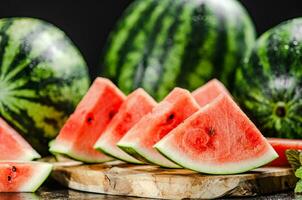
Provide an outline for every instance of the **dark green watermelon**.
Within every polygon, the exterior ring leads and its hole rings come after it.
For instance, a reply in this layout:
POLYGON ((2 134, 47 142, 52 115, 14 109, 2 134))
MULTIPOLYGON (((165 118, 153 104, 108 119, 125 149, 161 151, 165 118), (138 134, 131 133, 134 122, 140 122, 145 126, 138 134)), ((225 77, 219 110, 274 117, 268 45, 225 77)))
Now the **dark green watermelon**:
POLYGON ((56 136, 59 130, 75 107, 88 88, 89 84, 89 79, 86 64, 81 55, 64 33, 52 25, 37 19, 25 18, 8 18, 0 20, 0 116, 2 117, 20 132, 40 153, 45 154, 48 148, 48 141, 56 136))
POLYGON ((162 99, 170 90, 177 86, 193 90, 213 78, 217 78, 230 87, 234 77, 234 70, 241 62, 247 51, 251 49, 255 39, 254 28, 249 16, 243 7, 235 0, 135 0, 125 12, 111 36, 107 44, 102 62, 103 75, 111 79, 126 93, 132 92, 135 88, 142 87, 152 95, 158 99, 162 99))
POLYGON ((249 58, 243 66, 238 69, 236 76, 236 85, 234 92, 238 100, 241 105, 252 119, 259 127, 265 135, 271 137, 302 138, 302 18, 285 22, 270 30, 263 34, 258 40, 249 58))

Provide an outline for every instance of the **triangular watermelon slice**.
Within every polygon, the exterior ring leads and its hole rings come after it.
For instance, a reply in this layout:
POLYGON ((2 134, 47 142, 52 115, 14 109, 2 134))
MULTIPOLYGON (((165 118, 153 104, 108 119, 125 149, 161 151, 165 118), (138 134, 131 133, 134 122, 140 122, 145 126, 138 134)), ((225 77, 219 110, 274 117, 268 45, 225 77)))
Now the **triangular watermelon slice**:
POLYGON ((228 90, 225 87, 220 81, 216 79, 212 79, 202 86, 191 93, 199 105, 202 107, 214 100, 217 97, 222 93, 229 94, 228 90))
POLYGON ((95 145, 94 148, 100 150, 106 154, 121 160, 132 163, 141 164, 142 162, 136 159, 123 151, 116 146, 117 142, 125 135, 127 131, 145 115, 152 111, 153 107, 157 104, 155 100, 147 93, 142 89, 140 88, 131 93, 124 102, 121 106, 118 112, 114 117, 104 132, 95 145))
POLYGON ((40 156, 27 142, 24 138, 20 135, 1 118, 0 119, 0 160, 16 160, 29 161, 38 158, 40 158, 40 156))
POLYGON ((139 159, 142 159, 150 162, 164 167, 175 168, 179 168, 179 166, 165 158, 152 147, 167 134, 187 118, 199 109, 198 105, 192 96, 189 91, 179 88, 175 88, 167 97, 154 108, 152 112, 144 116, 138 123, 134 125, 118 143, 117 145, 123 150, 139 159))
POLYGON ((50 174, 52 169, 52 165, 47 163, 37 162, 32 162, 12 161, 0 161, 0 192, 35 192, 46 179, 50 174))
POLYGON ((212 174, 230 174, 244 172, 268 163, 278 157, 278 155, 256 127, 241 110, 228 94, 222 94, 211 103, 201 109, 190 117, 182 124, 175 129, 166 137, 157 143, 154 147, 164 155, 185 168, 191 169, 200 172, 212 174))
POLYGON ((74 112, 67 121, 61 130, 54 143, 50 146, 50 151, 57 153, 65 154, 75 159, 86 162, 91 163, 105 162, 113 159, 94 149, 93 146, 97 140, 102 134, 105 129, 119 109, 126 97, 110 80, 103 78, 97 78, 92 85, 87 93, 81 101, 74 112))

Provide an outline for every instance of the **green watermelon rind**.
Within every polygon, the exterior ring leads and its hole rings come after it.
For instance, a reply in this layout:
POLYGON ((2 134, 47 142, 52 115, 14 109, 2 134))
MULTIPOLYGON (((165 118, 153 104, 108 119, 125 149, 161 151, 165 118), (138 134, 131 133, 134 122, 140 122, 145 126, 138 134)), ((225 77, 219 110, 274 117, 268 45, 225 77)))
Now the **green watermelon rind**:
POLYGON ((302 63, 301 59, 302 37, 301 39, 302 18, 300 17, 283 22, 267 31, 260 36, 256 42, 252 51, 247 57, 245 63, 237 68, 233 91, 232 91, 238 102, 244 110, 264 134, 266 137, 289 138, 293 139, 302 137, 302 114, 301 116, 302 98, 302 78, 301 67, 302 63))
POLYGON ((43 167, 43 171, 41 173, 37 173, 37 175, 36 179, 34 179, 28 182, 31 183, 35 183, 36 180, 36 183, 32 190, 31 191, 31 192, 35 192, 46 180, 50 175, 52 171, 53 167, 53 165, 48 163, 38 163, 41 165, 41 169, 43 164, 44 165, 43 167))
POLYGON ((80 52, 74 44, 63 31, 49 23, 39 19, 23 17, 13 17, 0 19, 0 42, 1 50, 0 54, 1 82, 1 102, 0 115, 4 119, 15 129, 42 155, 47 155, 48 153, 46 146, 48 141, 56 136, 60 128, 66 120, 69 115, 87 90, 90 82, 87 65, 83 57, 80 52))
POLYGON ((70 148, 69 150, 68 145, 58 144, 57 143, 53 145, 52 144, 49 150, 52 154, 62 154, 74 159, 80 161, 87 163, 102 163, 114 160, 114 158, 107 156, 107 159, 98 160, 94 159, 90 159, 86 156, 79 156, 70 151, 70 148))
POLYGON ((49 144, 49 150, 53 155, 58 154, 67 154, 67 153, 69 150, 69 144, 65 143, 63 145, 61 141, 61 144, 58 144, 58 142, 53 142, 49 144))
POLYGON ((35 192, 45 181, 49 176, 50 175, 53 168, 53 165, 49 163, 32 161, 26 161, 28 162, 20 161, 14 161, 8 160, 10 161, 1 161, 1 162, 20 163, 26 163, 35 165, 39 165, 39 167, 40 171, 35 173, 35 176, 31 177, 31 178, 25 185, 21 187, 19 192, 35 192))
MULTIPOLYGON (((104 146, 99 146, 98 145, 94 146, 95 149, 109 156, 119 160, 124 161, 128 163, 137 164, 145 164, 145 163, 133 157, 125 152, 125 151, 122 152, 127 154, 125 157, 120 156, 116 156, 118 155, 116 154, 111 153, 111 150, 109 150, 110 146, 106 146, 106 148, 102 147, 104 146)), ((114 150, 115 149, 112 149, 112 153, 114 150)))
POLYGON ((173 87, 178 86, 192 90, 214 77, 219 78, 232 89, 234 70, 236 66, 240 65, 247 52, 251 49, 255 39, 255 32, 253 23, 245 8, 237 1, 230 0, 226 1, 209 0, 205 1, 183 1, 179 0, 157 1, 140 1, 138 0, 133 2, 125 12, 110 36, 105 49, 105 53, 102 57, 103 75, 113 80, 126 94, 138 87, 143 87, 152 95, 158 99, 162 99, 173 87))
MULTIPOLYGON (((136 146, 132 144, 124 144, 126 143, 120 144, 118 142, 117 146, 124 151, 129 154, 136 158, 136 159, 153 164, 166 168, 169 168, 178 169, 183 167, 177 165, 171 161, 171 165, 164 165, 155 161, 154 159, 150 157, 145 153, 143 153, 143 150, 139 147, 136 146)), ((169 159, 168 161, 170 161, 169 159)))
POLYGON ((270 145, 268 151, 259 158, 259 157, 254 160, 251 160, 247 162, 245 161, 241 161, 235 162, 231 164, 223 164, 223 163, 215 165, 213 164, 207 164, 209 165, 203 164, 195 164, 192 160, 190 161, 185 159, 185 155, 181 155, 181 153, 177 150, 170 147, 169 146, 168 142, 166 142, 165 137, 164 139, 157 143, 154 147, 157 151, 172 161, 185 168, 198 172, 210 174, 234 174, 241 173, 257 168, 266 164, 272 161, 278 157, 278 155, 270 145))
POLYGON ((18 159, 20 160, 29 161, 41 158, 41 155, 37 153, 34 149, 30 149, 25 152, 27 153, 24 153, 24 155, 21 155, 23 156, 18 159))
POLYGON ((73 152, 70 152, 66 153, 61 153, 67 156, 76 160, 81 161, 87 163, 93 164, 94 163, 102 163, 112 161, 114 160, 114 158, 107 156, 107 159, 97 159, 99 160, 93 159, 87 159, 87 157, 85 156, 82 157, 72 153, 73 152))

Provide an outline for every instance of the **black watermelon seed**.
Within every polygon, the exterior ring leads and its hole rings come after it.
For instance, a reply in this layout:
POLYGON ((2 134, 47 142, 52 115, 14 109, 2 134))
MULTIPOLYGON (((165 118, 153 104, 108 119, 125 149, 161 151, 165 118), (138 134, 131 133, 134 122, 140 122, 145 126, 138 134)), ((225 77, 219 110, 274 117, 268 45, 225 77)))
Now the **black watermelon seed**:
POLYGON ((94 122, 94 117, 92 113, 88 113, 86 120, 88 124, 92 124, 93 120, 94 122))
POLYGON ((109 119, 112 119, 116 113, 115 111, 111 111, 111 113, 110 111, 108 115, 109 119))
POLYGON ((211 127, 208 132, 209 135, 212 136, 215 134, 215 131, 213 127, 211 127))
POLYGON ((93 120, 93 118, 92 117, 88 117, 87 120, 88 123, 91 124, 93 120))
POLYGON ((167 123, 168 122, 172 121, 175 117, 175 115, 173 113, 169 115, 167 119, 167 123))

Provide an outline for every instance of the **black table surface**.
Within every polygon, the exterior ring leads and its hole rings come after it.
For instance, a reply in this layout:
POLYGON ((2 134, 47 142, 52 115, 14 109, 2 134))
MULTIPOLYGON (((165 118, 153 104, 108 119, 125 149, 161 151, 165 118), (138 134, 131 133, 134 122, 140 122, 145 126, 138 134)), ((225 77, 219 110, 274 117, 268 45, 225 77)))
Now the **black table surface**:
MULTIPOLYGON (((98 194, 93 193, 81 192, 64 188, 64 187, 57 184, 50 186, 44 186, 39 189, 36 193, 0 193, 0 200, 105 200, 103 199, 110 200, 133 200, 150 199, 148 198, 142 198, 132 197, 118 196, 98 194)), ((283 199, 281 200, 297 199, 302 200, 302 195, 296 195, 291 191, 283 193, 272 194, 264 196, 245 197, 235 198, 223 198, 226 199, 238 199, 259 200, 270 200, 283 199)))

